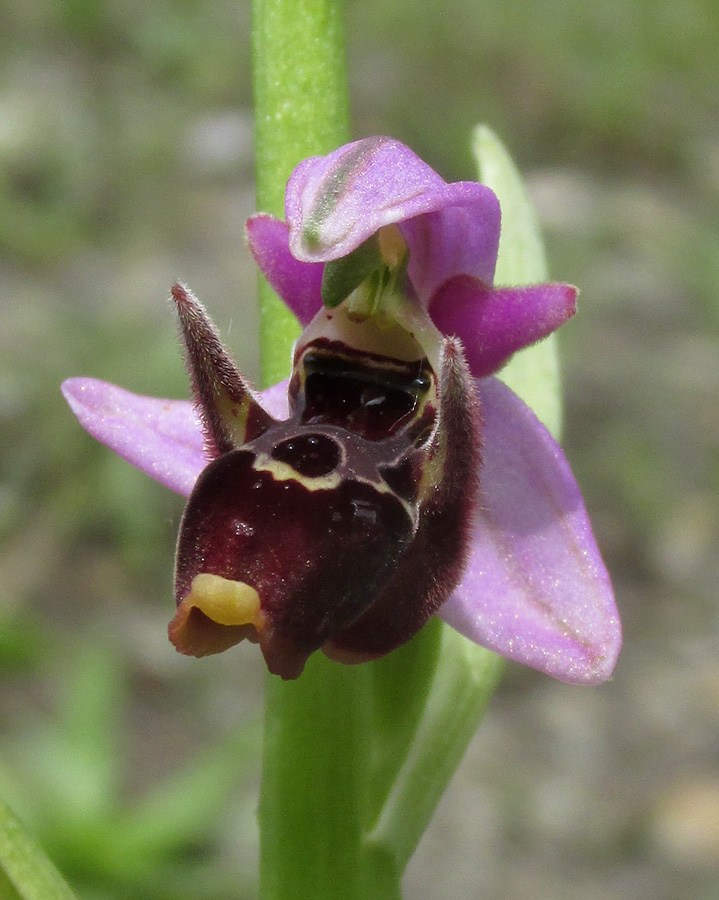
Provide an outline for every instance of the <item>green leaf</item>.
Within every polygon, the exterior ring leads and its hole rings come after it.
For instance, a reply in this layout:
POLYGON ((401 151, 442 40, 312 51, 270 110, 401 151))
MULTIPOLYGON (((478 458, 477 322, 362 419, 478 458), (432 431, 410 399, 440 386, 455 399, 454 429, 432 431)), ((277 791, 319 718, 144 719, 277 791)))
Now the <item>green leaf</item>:
POLYGON ((5 882, 0 876, 0 889, 4 889, 1 896, 10 900, 17 898, 24 900, 77 900, 76 896, 47 857, 26 831, 19 821, 4 804, 0 802, 0 871, 5 877, 5 882))
MULTIPOLYGON (((481 719, 502 672, 503 661, 494 654, 473 644, 435 619, 410 644, 373 665, 375 762, 373 788, 383 803, 368 835, 368 844, 387 849, 400 873, 409 859, 481 719)), ((473 134, 473 148, 483 180, 497 193, 502 209, 502 226, 496 283, 514 285, 546 281, 546 263, 536 217, 518 171, 501 143, 489 129, 480 125, 473 134)), ((556 435, 560 424, 559 376, 555 342, 552 338, 519 353, 502 372, 501 377, 527 402, 556 435)))
POLYGON ((495 654, 472 643, 434 617, 411 643, 372 665, 375 684, 374 738, 377 745, 373 783, 385 782, 383 803, 366 839, 367 846, 384 847, 390 852, 398 873, 403 871, 477 728, 502 672, 504 661, 495 654), (377 715, 380 702, 384 704, 384 717, 377 715))
MULTIPOLYGON (((495 134, 487 126, 477 126, 473 133, 472 148, 479 170, 480 180, 492 188, 499 198, 502 212, 502 226, 495 282, 501 285, 518 285, 547 281, 547 264, 535 212, 518 171, 506 150, 495 134)), ((561 429, 561 399, 559 366, 556 341, 553 335, 540 343, 517 354, 498 376, 523 399, 557 438, 561 429)))
POLYGON ((261 738, 259 721, 254 719, 229 734, 219 743, 205 750, 152 789, 119 818, 116 827, 118 832, 114 837, 114 850, 118 856, 132 857, 134 865, 148 859, 154 860, 158 854, 174 852, 184 843, 199 839, 228 806, 228 800, 243 782, 253 776, 260 759, 261 738))

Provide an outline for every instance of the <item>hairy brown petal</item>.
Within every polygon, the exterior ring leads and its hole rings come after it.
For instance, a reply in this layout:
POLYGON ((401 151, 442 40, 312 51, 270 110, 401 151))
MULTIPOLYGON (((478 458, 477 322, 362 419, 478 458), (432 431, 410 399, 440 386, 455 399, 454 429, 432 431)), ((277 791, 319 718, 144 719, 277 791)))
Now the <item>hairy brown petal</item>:
POLYGON ((186 287, 176 283, 171 291, 178 315, 186 350, 186 357, 196 403, 202 419, 208 450, 211 456, 216 456, 238 447, 262 433, 275 421, 258 403, 248 385, 223 347, 218 334, 202 305, 186 287))

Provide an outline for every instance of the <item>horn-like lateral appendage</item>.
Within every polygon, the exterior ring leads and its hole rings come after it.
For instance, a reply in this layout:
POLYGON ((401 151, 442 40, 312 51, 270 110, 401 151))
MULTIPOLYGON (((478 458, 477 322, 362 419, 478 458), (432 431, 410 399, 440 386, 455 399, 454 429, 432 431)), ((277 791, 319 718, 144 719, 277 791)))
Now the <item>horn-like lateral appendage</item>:
POLYGON ((444 498, 443 505, 451 505, 460 501, 473 507, 479 487, 481 452, 482 419, 479 399, 473 378, 468 367, 461 341, 455 337, 444 339, 440 367, 440 402, 438 424, 432 439, 430 468, 437 460, 440 464, 439 489, 444 498))
POLYGON ((186 350, 186 359, 196 404, 202 419, 209 453, 214 456, 224 454, 263 434, 275 421, 262 407, 254 397, 250 388, 223 347, 217 331, 203 306, 189 289, 178 283, 172 287, 171 293, 178 315, 186 350))

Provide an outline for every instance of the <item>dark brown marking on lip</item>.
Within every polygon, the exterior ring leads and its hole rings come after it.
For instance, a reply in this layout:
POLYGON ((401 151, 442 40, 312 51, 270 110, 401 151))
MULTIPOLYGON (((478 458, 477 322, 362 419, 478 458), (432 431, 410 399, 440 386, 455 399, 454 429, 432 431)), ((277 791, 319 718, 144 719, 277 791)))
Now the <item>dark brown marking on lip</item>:
POLYGON ((301 475, 310 478, 318 478, 334 471, 342 460, 342 451, 336 440, 324 434, 309 432, 285 439, 276 445, 271 452, 272 459, 282 462, 290 466, 301 475))

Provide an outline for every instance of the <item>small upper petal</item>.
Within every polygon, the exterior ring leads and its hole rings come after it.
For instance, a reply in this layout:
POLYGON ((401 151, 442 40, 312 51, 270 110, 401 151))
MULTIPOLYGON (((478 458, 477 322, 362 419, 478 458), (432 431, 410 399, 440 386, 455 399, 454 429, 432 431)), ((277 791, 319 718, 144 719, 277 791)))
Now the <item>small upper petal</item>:
POLYGON ((462 340, 470 370, 475 377, 486 377, 501 368, 515 352, 546 337, 573 316, 576 310, 577 289, 569 285, 556 283, 516 287, 489 288, 475 279, 465 276, 458 276, 442 284, 432 298, 429 309, 430 315, 437 328, 445 334, 458 336, 462 340))
POLYGON ((309 323, 322 306, 321 290, 323 263, 301 261, 293 256, 289 248, 289 230, 286 223, 267 214, 257 214, 247 219, 246 234, 249 247, 260 269, 272 287, 295 315, 303 326, 309 323))
POLYGON ((443 281, 464 272, 491 284, 494 273, 499 237, 500 215, 498 201, 489 187, 473 182, 447 183, 404 144, 386 137, 373 137, 349 144, 323 157, 314 157, 304 161, 293 172, 288 182, 285 201, 286 218, 290 229, 289 246, 294 257, 309 262, 327 261, 345 256, 385 225, 399 224, 410 251, 409 275, 421 300, 427 302, 432 291, 443 281))
MULTIPOLYGON (((200 420, 192 402, 171 400, 138 395, 109 383, 89 378, 73 378, 63 382, 62 389, 65 398, 81 424, 92 436, 149 476, 178 493, 188 496, 198 476, 208 462, 200 420)), ((287 382, 283 382, 261 393, 263 405, 270 414, 280 417, 287 416, 287 382)))
POLYGON ((508 388, 494 378, 478 382, 484 418, 484 461, 481 478, 481 507, 476 519, 470 560, 458 589, 440 611, 441 618, 471 639, 511 659, 527 664, 568 683, 600 684, 611 675, 621 644, 621 628, 609 578, 599 553, 581 495, 561 449, 531 411, 508 388))

